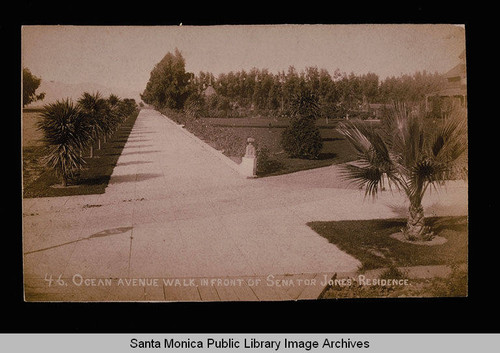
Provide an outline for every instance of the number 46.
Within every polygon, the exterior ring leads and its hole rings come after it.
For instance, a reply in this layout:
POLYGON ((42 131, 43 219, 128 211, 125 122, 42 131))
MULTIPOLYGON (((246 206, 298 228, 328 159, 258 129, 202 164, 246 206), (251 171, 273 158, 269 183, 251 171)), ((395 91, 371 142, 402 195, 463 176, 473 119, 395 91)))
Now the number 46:
POLYGON ((46 274, 45 277, 45 281, 48 282, 48 283, 49 288, 54 282, 58 285, 60 286, 64 286, 65 284, 64 280, 62 280, 62 274, 60 274, 56 280, 54 280, 52 274, 50 275, 46 274))

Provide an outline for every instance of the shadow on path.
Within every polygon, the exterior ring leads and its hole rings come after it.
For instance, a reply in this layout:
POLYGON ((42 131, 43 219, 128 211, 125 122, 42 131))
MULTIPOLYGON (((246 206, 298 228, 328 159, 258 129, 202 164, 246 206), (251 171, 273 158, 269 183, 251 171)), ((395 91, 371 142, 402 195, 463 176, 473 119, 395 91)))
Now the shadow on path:
POLYGON ((163 176, 162 174, 154 173, 144 173, 142 174, 134 174, 116 175, 112 177, 109 183, 111 185, 121 183, 142 181, 155 178, 161 177, 163 176))
POLYGON ((140 164, 149 164, 153 162, 149 161, 132 161, 130 162, 120 162, 116 165, 119 166, 124 166, 140 164))
POLYGON ((27 252, 23 253, 26 255, 30 254, 44 251, 56 248, 75 243, 86 240, 89 240, 94 238, 98 238, 105 237, 113 235, 125 233, 134 228, 132 227, 119 227, 117 228, 107 229, 91 235, 87 237, 64 243, 40 249, 27 252))
POLYGON ((143 154, 156 153, 163 152, 160 150, 146 150, 148 151, 143 151, 129 152, 121 153, 121 155, 126 155, 143 154))

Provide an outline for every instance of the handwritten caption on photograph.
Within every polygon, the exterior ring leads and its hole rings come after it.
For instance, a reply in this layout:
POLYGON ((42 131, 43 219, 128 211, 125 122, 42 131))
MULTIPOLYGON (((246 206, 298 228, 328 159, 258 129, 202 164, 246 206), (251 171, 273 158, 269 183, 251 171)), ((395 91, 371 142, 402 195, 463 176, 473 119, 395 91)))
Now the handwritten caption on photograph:
POLYGON ((334 279, 325 274, 314 278, 302 278, 298 276, 276 276, 271 274, 263 277, 255 277, 201 278, 100 278, 86 277, 80 274, 75 274, 70 277, 65 277, 61 274, 57 276, 50 274, 46 274, 44 280, 48 287, 58 286, 65 287, 69 286, 82 287, 160 287, 164 286, 171 287, 205 287, 209 286, 218 287, 238 287, 247 286, 252 287, 257 286, 278 287, 325 286, 337 286, 342 287, 351 286, 355 283, 362 286, 405 286, 410 284, 408 278, 370 278, 363 275, 359 275, 353 277, 334 279))

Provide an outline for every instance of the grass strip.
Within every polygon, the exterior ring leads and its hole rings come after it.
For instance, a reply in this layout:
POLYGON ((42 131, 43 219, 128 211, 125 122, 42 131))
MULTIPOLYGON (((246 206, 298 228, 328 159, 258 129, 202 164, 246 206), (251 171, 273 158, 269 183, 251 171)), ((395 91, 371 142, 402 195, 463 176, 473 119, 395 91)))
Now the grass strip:
POLYGON ((399 232, 405 225, 407 219, 387 219, 315 222, 307 223, 313 230, 341 249, 359 260, 362 264, 361 271, 387 267, 400 267, 426 265, 454 265, 467 263, 468 245, 467 216, 457 217, 430 217, 426 219, 427 224, 433 228, 436 235, 446 238, 447 240, 444 244, 431 246, 406 243, 393 238, 389 235, 399 232))
MULTIPOLYGON (((61 183, 53 170, 47 169, 40 173, 39 177, 29 183, 29 179, 24 178, 23 198, 50 197, 99 194, 104 193, 111 176, 137 118, 138 112, 126 120, 108 141, 102 144, 101 149, 94 148, 94 158, 85 158, 86 165, 79 175, 78 179, 71 183, 65 188, 55 186, 61 183)), ((34 152, 31 148, 23 147, 23 165, 33 165, 40 164, 40 153, 34 152)))

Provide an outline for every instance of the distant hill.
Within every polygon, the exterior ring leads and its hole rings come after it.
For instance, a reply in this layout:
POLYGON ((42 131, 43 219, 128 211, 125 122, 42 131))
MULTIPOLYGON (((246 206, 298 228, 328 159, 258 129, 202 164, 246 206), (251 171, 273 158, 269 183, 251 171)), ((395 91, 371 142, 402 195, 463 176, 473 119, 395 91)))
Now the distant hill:
POLYGON ((34 102, 26 107, 31 108, 40 107, 46 104, 52 103, 58 100, 69 98, 76 102, 84 92, 94 93, 98 91, 103 97, 107 97, 111 94, 114 94, 121 98, 134 98, 138 104, 141 101, 140 96, 140 92, 119 88, 108 87, 94 83, 88 83, 70 84, 54 81, 43 80, 36 92, 39 93, 45 92, 45 97, 43 100, 34 102))

